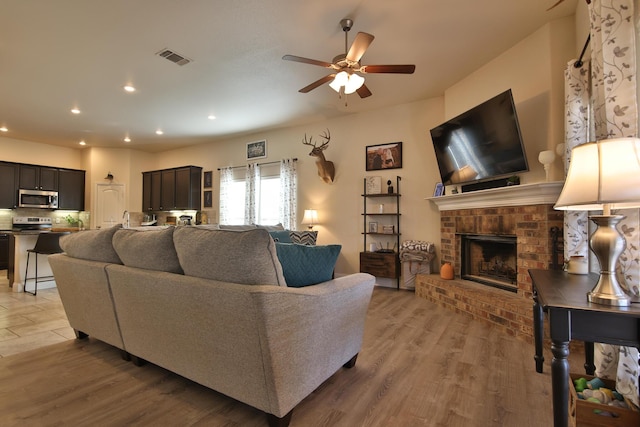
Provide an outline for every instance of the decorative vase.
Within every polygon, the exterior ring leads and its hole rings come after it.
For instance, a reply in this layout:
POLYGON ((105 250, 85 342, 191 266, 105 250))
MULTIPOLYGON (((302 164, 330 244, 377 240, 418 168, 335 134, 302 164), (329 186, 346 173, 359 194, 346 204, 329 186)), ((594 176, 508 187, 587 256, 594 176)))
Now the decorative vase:
POLYGON ((442 264, 440 271, 440 275, 442 279, 451 280, 454 278, 454 271, 453 267, 450 262, 446 262, 442 264))

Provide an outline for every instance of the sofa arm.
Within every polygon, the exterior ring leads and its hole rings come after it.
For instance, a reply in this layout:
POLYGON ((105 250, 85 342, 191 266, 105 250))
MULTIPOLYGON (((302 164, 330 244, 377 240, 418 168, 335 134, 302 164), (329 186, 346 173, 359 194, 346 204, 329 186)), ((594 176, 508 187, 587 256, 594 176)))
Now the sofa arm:
POLYGON ((373 276, 363 273, 356 273, 304 288, 274 288, 254 293, 254 297, 262 316, 260 327, 261 343, 267 377, 270 381, 267 386, 272 397, 272 403, 276 405, 274 412, 286 413, 359 353, 361 348, 367 311, 375 281, 373 276))

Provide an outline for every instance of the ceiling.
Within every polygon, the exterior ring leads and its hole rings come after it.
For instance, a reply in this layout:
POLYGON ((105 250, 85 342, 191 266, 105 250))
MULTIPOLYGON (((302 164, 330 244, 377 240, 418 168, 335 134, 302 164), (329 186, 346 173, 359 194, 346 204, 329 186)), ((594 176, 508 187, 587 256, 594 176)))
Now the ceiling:
POLYGON ((152 152, 245 135, 276 128, 311 123, 334 117, 443 95, 444 90, 553 19, 573 14, 578 0, 566 0, 549 12, 545 11, 558 0, 398 0, 326 0, 322 1, 272 0, 213 1, 209 0, 119 0, 99 1, 77 0, 0 0, 0 126, 8 128, 0 136, 77 148, 83 139, 89 147, 127 147, 152 152), (361 61, 362 65, 393 64, 416 64, 413 75, 365 74, 366 84, 374 95, 363 99, 354 94, 342 99, 326 84, 304 95, 297 90, 329 73, 322 67, 281 60, 287 53, 328 62, 344 51, 344 34, 338 22, 347 16, 355 21, 349 36, 349 45, 359 30, 376 36, 361 61), (191 60, 183 67, 155 54, 167 48, 191 60), (138 90, 130 94, 123 91, 123 85, 133 84, 138 90), (81 110, 80 115, 69 112, 75 107, 81 110), (163 129, 164 135, 156 135, 156 129, 163 129))

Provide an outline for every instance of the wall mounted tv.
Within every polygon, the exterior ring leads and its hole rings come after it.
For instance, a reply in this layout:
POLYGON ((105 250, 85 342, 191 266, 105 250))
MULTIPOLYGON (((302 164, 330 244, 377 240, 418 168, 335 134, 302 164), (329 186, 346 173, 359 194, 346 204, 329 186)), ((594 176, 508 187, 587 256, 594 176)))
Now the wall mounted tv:
POLYGON ((506 178, 502 181, 497 179, 528 171, 528 165, 511 90, 510 89, 498 95, 430 130, 442 182, 445 185, 487 182, 487 185, 468 185, 468 189, 480 189, 506 185, 506 178), (492 186, 489 182, 496 183, 492 186))

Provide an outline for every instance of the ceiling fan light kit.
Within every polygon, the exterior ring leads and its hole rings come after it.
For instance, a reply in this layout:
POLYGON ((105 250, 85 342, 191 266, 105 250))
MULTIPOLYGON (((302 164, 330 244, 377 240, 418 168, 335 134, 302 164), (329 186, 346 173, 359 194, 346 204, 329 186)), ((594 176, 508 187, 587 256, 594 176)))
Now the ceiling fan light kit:
POLYGON ((344 94, 352 94, 364 84, 365 79, 361 76, 357 74, 353 73, 350 74, 345 71, 342 71, 337 74, 333 80, 329 85, 333 89, 337 92, 340 93, 341 88, 344 88, 344 94))
POLYGON ((298 91, 305 94, 326 83, 334 90, 340 94, 351 94, 356 92, 362 99, 372 95, 371 91, 364 85, 365 79, 359 73, 378 73, 411 74, 415 71, 415 65, 361 65, 360 60, 374 39, 373 35, 362 32, 358 32, 350 48, 348 48, 347 34, 353 25, 353 20, 346 18, 339 21, 345 35, 345 54, 341 54, 335 57, 332 63, 291 55, 284 55, 283 60, 298 62, 319 66, 330 69, 332 73, 302 88, 298 91))

